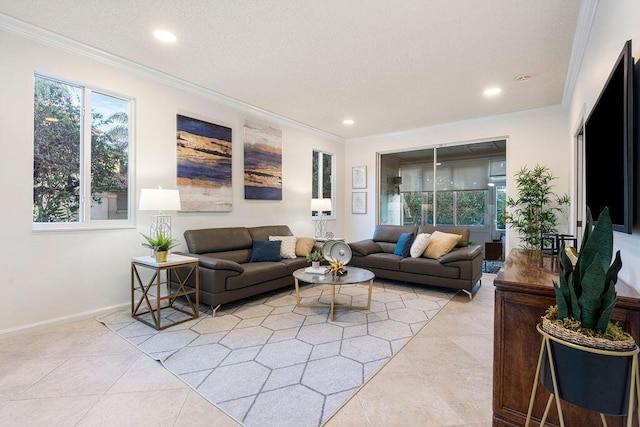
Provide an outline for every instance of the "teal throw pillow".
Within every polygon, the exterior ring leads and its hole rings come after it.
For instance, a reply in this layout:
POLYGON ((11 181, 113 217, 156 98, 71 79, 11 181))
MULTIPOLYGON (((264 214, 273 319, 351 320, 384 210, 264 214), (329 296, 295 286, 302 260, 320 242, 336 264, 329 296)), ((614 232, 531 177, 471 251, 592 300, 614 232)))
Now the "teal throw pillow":
POLYGON ((254 240, 252 248, 251 262, 276 261, 281 261, 280 249, 282 242, 278 240, 274 241, 254 240))
POLYGON ((394 254, 399 256, 406 257, 410 257, 410 249, 416 235, 412 232, 410 233, 402 233, 399 238, 395 247, 394 254))

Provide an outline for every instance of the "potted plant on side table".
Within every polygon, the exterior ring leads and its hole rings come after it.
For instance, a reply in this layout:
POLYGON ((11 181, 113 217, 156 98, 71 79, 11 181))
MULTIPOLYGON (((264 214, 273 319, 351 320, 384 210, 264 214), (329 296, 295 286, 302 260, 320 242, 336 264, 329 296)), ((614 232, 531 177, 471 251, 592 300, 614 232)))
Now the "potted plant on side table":
POLYGON ((169 250, 179 244, 178 240, 165 236, 160 230, 155 238, 142 234, 146 241, 141 244, 153 250, 155 258, 157 263, 166 262, 167 258, 167 254, 169 250))
POLYGON ((610 320, 617 300, 615 285, 622 265, 619 250, 613 259, 613 230, 608 208, 604 209, 593 229, 591 212, 587 207, 587 222, 579 253, 573 247, 563 247, 559 254, 559 283, 553 282, 556 298, 556 305, 548 309, 537 329, 543 338, 527 419, 527 426, 531 417, 538 377, 542 375, 541 383, 551 392, 542 424, 555 395, 558 414, 563 425, 560 398, 581 407, 604 414, 615 415, 626 415, 633 410, 634 394, 638 386, 638 348, 633 338, 610 320))

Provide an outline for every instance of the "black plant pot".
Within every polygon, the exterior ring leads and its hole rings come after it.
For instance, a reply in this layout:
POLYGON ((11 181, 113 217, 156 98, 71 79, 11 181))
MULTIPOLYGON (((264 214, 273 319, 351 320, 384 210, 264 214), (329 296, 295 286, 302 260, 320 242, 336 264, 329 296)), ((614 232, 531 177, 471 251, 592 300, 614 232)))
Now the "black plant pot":
MULTIPOLYGON (((598 350, 566 343, 550 339, 550 343, 558 387, 557 395, 563 399, 578 406, 601 413, 616 416, 627 415, 632 374, 632 365, 633 357, 629 356, 630 352, 619 352, 627 356, 603 354, 598 350)), ((545 350, 541 368, 541 382, 552 394, 554 389, 547 352, 545 350)))

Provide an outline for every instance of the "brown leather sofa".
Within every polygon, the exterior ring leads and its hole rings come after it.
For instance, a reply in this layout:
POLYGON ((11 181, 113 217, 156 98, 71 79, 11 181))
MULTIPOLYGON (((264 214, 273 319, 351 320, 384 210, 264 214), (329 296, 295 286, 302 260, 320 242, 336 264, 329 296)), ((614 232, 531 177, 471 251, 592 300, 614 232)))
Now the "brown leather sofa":
MULTIPOLYGON (((199 258, 200 302, 214 307, 223 304, 283 287, 293 285, 294 281, 292 274, 296 269, 308 266, 305 258, 286 259, 276 262, 250 262, 254 240, 269 240, 269 236, 293 236, 291 231, 287 225, 275 225, 271 226, 218 228, 191 230, 183 232, 189 252, 180 254, 199 258)), ((187 286, 195 287, 193 278, 189 279, 187 286)))
POLYGON ((377 277, 414 283, 463 290, 471 299, 481 285, 482 267, 483 260, 482 247, 478 245, 469 246, 469 229, 462 227, 405 226, 393 225, 378 225, 372 238, 349 244, 352 251, 352 257, 350 265, 365 268, 373 272, 377 277), (413 232, 416 236, 420 233, 432 233, 436 230, 447 233, 460 234, 462 238, 454 249, 439 259, 403 257, 394 254, 397 241, 402 233, 413 232))

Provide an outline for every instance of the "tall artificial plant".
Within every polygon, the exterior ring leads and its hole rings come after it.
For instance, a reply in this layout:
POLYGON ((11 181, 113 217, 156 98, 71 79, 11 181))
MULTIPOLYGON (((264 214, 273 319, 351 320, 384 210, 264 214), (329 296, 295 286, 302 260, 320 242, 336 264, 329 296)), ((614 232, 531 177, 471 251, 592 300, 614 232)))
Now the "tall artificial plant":
POLYGON ((552 192, 552 181, 556 179, 546 166, 537 165, 530 170, 525 164, 515 176, 517 188, 517 195, 515 199, 508 197, 506 203, 505 222, 515 229, 519 236, 522 248, 533 249, 540 248, 544 234, 557 232, 558 216, 570 202, 569 196, 565 194, 560 197, 552 192))
POLYGON ((601 333, 605 333, 609 324, 612 312, 616 303, 615 285, 617 281, 617 275, 623 265, 618 250, 613 259, 613 230, 608 208, 605 208, 600 215, 596 224, 592 230, 592 219, 591 212, 587 208, 587 223, 579 254, 564 250, 559 253, 559 283, 553 282, 555 290, 557 306, 557 318, 561 320, 566 319, 573 319, 579 322, 582 328, 595 330, 601 333))

